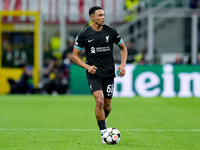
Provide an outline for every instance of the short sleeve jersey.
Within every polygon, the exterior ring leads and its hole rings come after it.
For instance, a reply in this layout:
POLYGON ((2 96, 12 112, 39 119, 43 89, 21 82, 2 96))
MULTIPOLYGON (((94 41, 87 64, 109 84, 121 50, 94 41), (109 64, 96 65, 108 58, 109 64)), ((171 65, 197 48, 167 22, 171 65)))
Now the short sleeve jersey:
POLYGON ((96 31, 90 26, 87 27, 78 34, 76 38, 74 47, 78 48, 77 49, 81 50, 85 48, 86 59, 86 63, 89 65, 95 65, 97 68, 96 73, 93 75, 87 72, 87 78, 94 78, 95 76, 103 78, 114 78, 115 76, 115 71, 113 53, 113 45, 114 43, 118 45, 120 45, 122 41, 122 40, 119 34, 116 29, 107 25, 103 25, 103 27, 101 31, 96 31))

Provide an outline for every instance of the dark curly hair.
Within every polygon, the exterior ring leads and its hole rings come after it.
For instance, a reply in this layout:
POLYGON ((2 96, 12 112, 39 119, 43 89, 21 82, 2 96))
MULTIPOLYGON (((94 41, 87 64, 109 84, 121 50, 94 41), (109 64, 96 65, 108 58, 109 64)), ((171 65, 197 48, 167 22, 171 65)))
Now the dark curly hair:
POLYGON ((89 16, 90 16, 95 13, 96 10, 103 9, 99 6, 94 6, 90 8, 89 12, 89 16))

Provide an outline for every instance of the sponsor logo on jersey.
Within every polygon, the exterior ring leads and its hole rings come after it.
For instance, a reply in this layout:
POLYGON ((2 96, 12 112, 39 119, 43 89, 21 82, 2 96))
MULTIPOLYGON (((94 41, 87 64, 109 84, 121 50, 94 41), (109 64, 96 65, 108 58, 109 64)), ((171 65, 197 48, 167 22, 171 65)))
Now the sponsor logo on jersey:
POLYGON ((111 50, 109 46, 105 47, 98 47, 96 48, 96 52, 101 52, 110 51, 111 50))
POLYGON ((91 47, 91 54, 96 54, 94 53, 103 52, 110 51, 111 50, 109 46, 105 47, 97 47, 95 50, 95 47, 91 47))
POLYGON ((93 47, 91 47, 91 54, 95 54, 95 48, 93 47))

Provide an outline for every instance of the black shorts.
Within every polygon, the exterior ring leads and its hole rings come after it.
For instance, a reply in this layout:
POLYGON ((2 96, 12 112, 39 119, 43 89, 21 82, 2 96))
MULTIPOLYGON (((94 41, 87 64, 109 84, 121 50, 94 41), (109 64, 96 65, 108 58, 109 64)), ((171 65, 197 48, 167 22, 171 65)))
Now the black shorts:
POLYGON ((90 90, 91 90, 91 94, 94 94, 92 93, 98 90, 101 90, 103 92, 104 96, 104 98, 112 99, 114 87, 114 78, 109 79, 105 78, 106 79, 98 78, 94 78, 92 79, 88 78, 88 82, 90 90))

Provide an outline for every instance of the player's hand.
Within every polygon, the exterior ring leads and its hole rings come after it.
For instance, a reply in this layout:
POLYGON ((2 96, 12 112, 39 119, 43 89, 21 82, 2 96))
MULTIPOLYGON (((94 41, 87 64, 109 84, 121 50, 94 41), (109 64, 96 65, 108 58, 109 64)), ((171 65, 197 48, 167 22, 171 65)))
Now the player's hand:
POLYGON ((89 66, 88 69, 87 69, 90 74, 95 74, 97 69, 97 68, 94 64, 93 66, 89 66))
POLYGON ((125 75, 126 71, 125 70, 125 66, 121 65, 119 65, 117 69, 117 71, 119 71, 118 75, 121 77, 123 77, 125 75))

